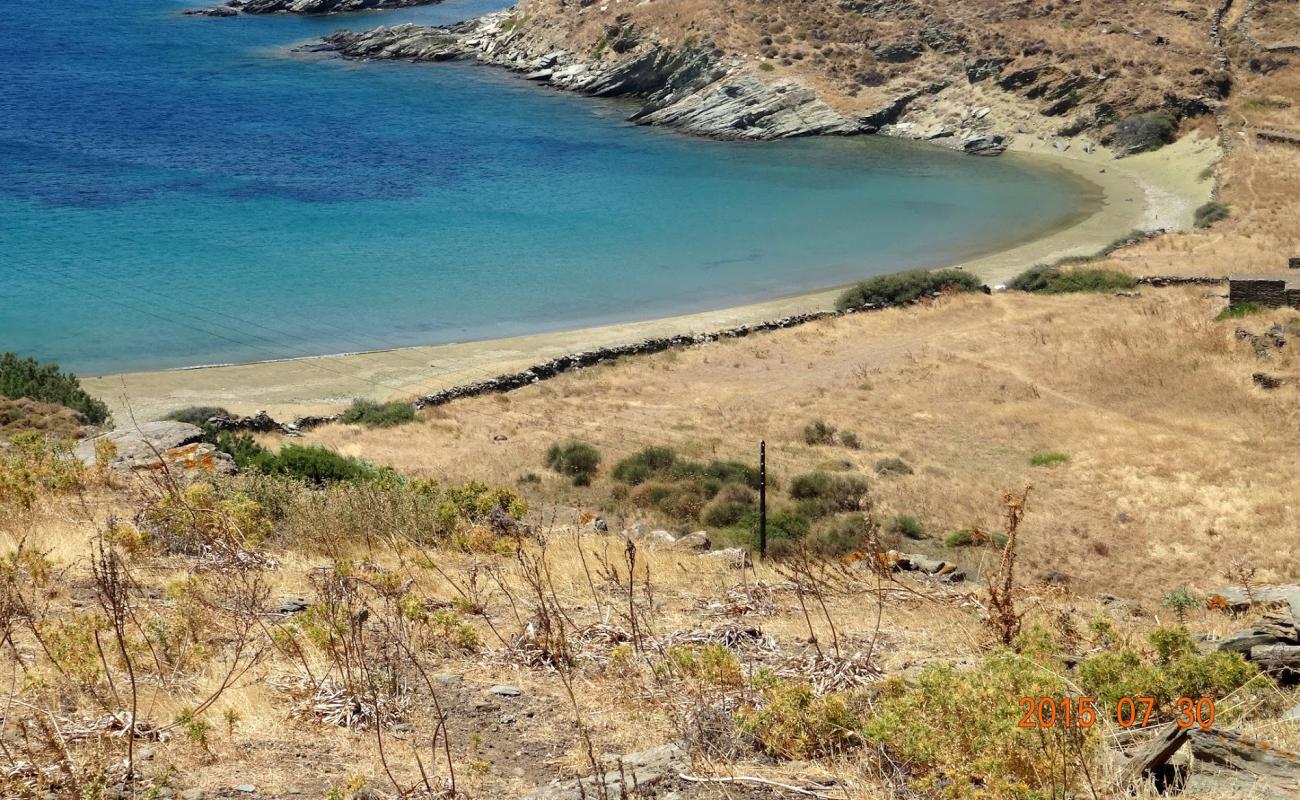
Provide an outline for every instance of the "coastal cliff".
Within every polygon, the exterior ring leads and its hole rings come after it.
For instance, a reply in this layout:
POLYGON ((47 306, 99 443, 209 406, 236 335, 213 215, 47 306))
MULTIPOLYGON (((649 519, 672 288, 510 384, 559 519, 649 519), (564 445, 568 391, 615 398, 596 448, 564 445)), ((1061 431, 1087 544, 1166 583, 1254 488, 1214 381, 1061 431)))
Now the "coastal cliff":
POLYGON ((1231 84, 1218 63, 1212 35, 1214 8, 1190 1, 1160 11, 1139 13, 1121 0, 1105 0, 1087 5, 973 0, 957 4, 928 0, 843 0, 837 3, 759 3, 752 0, 702 0, 685 9, 674 3, 642 3, 633 7, 562 0, 523 0, 514 8, 446 28, 399 26, 362 32, 342 31, 327 38, 323 47, 346 58, 430 61, 465 58, 508 68, 543 84, 594 95, 636 97, 646 104, 631 119, 715 138, 753 140, 876 132, 916 139, 978 154, 999 154, 1015 136, 1068 140, 1081 135, 1122 152, 1138 149, 1125 139, 1125 120, 1148 112, 1172 124, 1216 110, 1231 84))
POLYGON ((342 30, 326 38, 323 48, 350 59, 397 59, 423 62, 468 59, 508 68, 542 84, 601 97, 636 97, 646 102, 631 119, 642 124, 662 125, 698 135, 735 140, 768 140, 813 135, 846 135, 864 132, 862 122, 832 110, 807 87, 790 80, 759 80, 734 59, 726 59, 706 46, 688 41, 673 48, 657 42, 641 42, 631 30, 614 32, 613 57, 603 58, 552 47, 547 39, 524 35, 514 12, 501 12, 445 28, 406 25, 357 33, 342 30))
POLYGON ((256 15, 273 14, 327 15, 365 11, 385 10, 435 4, 443 0, 228 0, 221 5, 212 8, 196 9, 184 12, 189 15, 224 17, 236 16, 242 13, 256 15))

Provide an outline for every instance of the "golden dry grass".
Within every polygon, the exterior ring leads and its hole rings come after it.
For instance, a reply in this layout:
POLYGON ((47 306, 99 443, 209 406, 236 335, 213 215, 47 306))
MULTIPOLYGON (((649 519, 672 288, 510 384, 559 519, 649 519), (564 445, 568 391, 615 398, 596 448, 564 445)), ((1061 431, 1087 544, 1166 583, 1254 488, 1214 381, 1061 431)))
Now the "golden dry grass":
POLYGON ((607 465, 647 445, 671 445, 691 456, 755 460, 758 441, 767 440, 770 468, 779 479, 840 461, 866 476, 877 459, 900 455, 917 469, 913 477, 873 479, 873 492, 881 515, 912 514, 940 533, 971 526, 997 528, 1001 490, 1035 484, 1023 540, 1029 572, 1064 571, 1085 591, 1117 591, 1147 598, 1177 585, 1215 586, 1232 558, 1256 562, 1270 581, 1299 579, 1300 521, 1289 476, 1297 465, 1297 387, 1267 392, 1251 384, 1255 370, 1294 376, 1294 358, 1287 352, 1262 360, 1232 336, 1238 326, 1262 332, 1270 322, 1294 319, 1294 312, 1279 312, 1236 322, 1211 321, 1224 302, 1206 289, 1145 290, 1141 297, 968 296, 948 299, 926 308, 871 314, 590 369, 509 394, 463 401, 430 412, 423 424, 383 432, 336 425, 313 433, 308 440, 416 474, 511 484, 528 472, 545 476, 535 499, 564 509, 601 507, 611 490, 606 477, 584 491, 543 470, 542 453, 551 442, 579 437, 601 448, 607 465), (866 446, 860 451, 806 446, 801 428, 815 418, 858 433, 866 446), (1031 468, 1029 458, 1042 450, 1066 453, 1069 464, 1031 468))

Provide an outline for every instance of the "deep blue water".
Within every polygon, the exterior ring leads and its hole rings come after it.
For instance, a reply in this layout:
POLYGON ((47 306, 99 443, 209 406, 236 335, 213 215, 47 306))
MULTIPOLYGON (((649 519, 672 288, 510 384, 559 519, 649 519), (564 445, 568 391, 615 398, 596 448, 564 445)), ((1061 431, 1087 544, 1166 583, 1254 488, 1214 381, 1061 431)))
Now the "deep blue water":
POLYGON ((492 337, 707 309, 827 287, 901 268, 949 263, 1059 222, 1076 212, 1075 186, 1005 159, 979 159, 878 139, 791 142, 761 145, 723 144, 627 125, 625 106, 550 92, 493 69, 466 65, 355 64, 289 56, 287 47, 345 26, 454 21, 501 7, 501 0, 452 0, 440 6, 344 18, 188 18, 174 0, 6 0, 0 19, 0 350, 17 350, 88 374, 243 361, 492 337))

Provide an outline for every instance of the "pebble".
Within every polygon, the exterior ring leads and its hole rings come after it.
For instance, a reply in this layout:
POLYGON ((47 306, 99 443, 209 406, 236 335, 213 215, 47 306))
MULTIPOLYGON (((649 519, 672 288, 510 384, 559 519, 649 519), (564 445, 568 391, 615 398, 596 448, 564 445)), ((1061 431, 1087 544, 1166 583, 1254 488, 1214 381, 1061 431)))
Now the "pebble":
POLYGON ((239 784, 232 787, 234 791, 246 794, 254 794, 257 790, 255 786, 251 784, 239 784))
POLYGON ((514 686, 501 684, 492 686, 488 691, 492 694, 500 696, 513 697, 522 695, 522 690, 514 686))
POLYGON ((183 790, 180 794, 180 800, 204 800, 205 794, 202 789, 194 788, 183 790))
POLYGON ((434 676, 435 681, 445 685, 457 684, 463 682, 463 676, 461 675, 446 673, 439 673, 434 676))

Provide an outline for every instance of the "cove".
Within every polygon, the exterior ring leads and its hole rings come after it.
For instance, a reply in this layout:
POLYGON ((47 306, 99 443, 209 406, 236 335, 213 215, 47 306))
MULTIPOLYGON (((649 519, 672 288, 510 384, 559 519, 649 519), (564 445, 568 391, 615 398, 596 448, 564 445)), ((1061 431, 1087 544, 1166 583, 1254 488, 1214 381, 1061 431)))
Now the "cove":
POLYGON ((1053 230, 1078 216, 1082 202, 1075 182, 1012 159, 983 159, 876 137, 740 145, 707 141, 627 124, 625 105, 545 91, 501 71, 467 64, 358 64, 291 56, 289 47, 336 30, 406 22, 443 24, 501 8, 500 0, 455 0, 433 7, 333 18, 264 17, 184 18, 173 0, 64 0, 56 9, 38 0, 9 0, 0 30, 0 281, 0 350, 14 350, 91 374, 264 360, 488 338, 701 311, 821 289, 900 269, 948 265, 1053 230))

